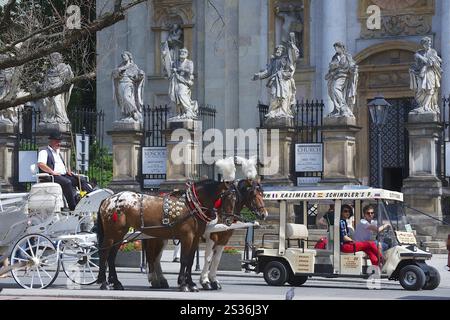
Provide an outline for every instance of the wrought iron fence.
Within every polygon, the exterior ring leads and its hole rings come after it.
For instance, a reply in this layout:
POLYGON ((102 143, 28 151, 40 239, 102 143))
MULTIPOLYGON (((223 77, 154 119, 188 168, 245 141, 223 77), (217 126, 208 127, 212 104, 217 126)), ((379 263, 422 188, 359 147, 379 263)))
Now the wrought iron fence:
POLYGON ((71 127, 73 150, 75 150, 76 138, 78 134, 83 142, 84 137, 88 137, 89 143, 89 152, 88 156, 83 157, 82 151, 73 152, 72 161, 72 167, 76 168, 76 162, 79 162, 79 172, 87 175, 92 183, 105 187, 112 180, 112 157, 109 153, 108 149, 104 147, 104 121, 105 115, 103 110, 97 112, 94 107, 78 107, 69 113, 69 118, 71 121, 71 127), (81 158, 75 159, 76 155, 81 158))
MULTIPOLYGON (((108 153, 107 149, 103 148, 104 124, 104 115, 103 111, 97 112, 94 108, 84 107, 78 107, 68 114, 71 121, 71 130, 72 138, 69 142, 72 146, 72 150, 71 169, 75 168, 76 159, 75 144, 75 138, 76 134, 84 134, 89 137, 89 155, 85 160, 89 159, 88 169, 81 172, 88 175, 91 180, 102 186, 106 185, 112 177, 112 158, 108 153)), ((19 160, 19 151, 38 151, 38 128, 41 117, 41 112, 39 108, 34 108, 31 106, 26 106, 18 112, 18 125, 16 128, 16 137, 15 158, 19 160)), ((29 187, 29 183, 19 182, 19 161, 15 161, 14 176, 16 177, 15 186, 15 190, 25 190, 29 187)))
MULTIPOLYGON (((311 182, 322 179, 322 171, 308 172, 295 172, 295 145, 302 143, 322 143, 322 132, 324 104, 322 100, 307 100, 305 101, 298 101, 293 107, 293 119, 292 126, 288 129, 293 129, 295 133, 291 149, 291 169, 292 167, 291 176, 294 183, 297 183, 297 178, 301 178, 305 181, 311 180, 311 182)), ((264 128, 265 116, 269 110, 269 106, 259 103, 257 108, 258 108, 260 124, 259 123, 260 129, 264 128)))
MULTIPOLYGON (((143 115, 144 119, 143 147, 166 147, 166 130, 169 128, 168 121, 173 115, 167 105, 162 106, 145 106, 143 115)), ((215 121, 216 111, 214 107, 209 105, 199 107, 199 115, 198 120, 202 122, 202 133, 211 128, 215 128, 215 121)), ((198 164, 192 163, 193 169, 190 171, 195 173, 195 175, 189 178, 196 180, 207 177, 213 180, 215 175, 214 166, 203 164, 205 163, 198 164)), ((157 190, 159 188, 157 183, 166 179, 166 174, 141 174, 141 187, 149 189, 157 190), (153 187, 146 187, 145 180, 154 180, 156 183, 151 186, 153 187)), ((142 159, 141 161, 141 169, 142 167, 142 159)))

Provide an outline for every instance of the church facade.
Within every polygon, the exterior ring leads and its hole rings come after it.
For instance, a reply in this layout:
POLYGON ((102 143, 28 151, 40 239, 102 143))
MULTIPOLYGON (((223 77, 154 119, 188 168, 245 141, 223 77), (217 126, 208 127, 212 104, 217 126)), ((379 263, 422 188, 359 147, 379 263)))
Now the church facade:
MULTIPOLYGON (((401 191, 403 181, 408 175, 409 165, 406 128, 407 114, 411 110, 414 93, 410 88, 409 68, 414 61, 414 53, 420 49, 420 40, 426 36, 432 38, 432 45, 443 60, 440 96, 450 96, 450 1, 442 0, 240 0, 149 0, 129 10, 125 20, 101 32, 97 38, 97 109, 106 111, 105 128, 109 128, 119 115, 112 98, 111 71, 120 63, 122 51, 132 52, 135 62, 145 73, 144 104, 153 106, 168 104, 168 80, 164 77, 161 59, 161 42, 166 41, 172 33, 189 52, 189 59, 193 60, 195 77, 192 97, 202 105, 213 105, 217 108, 216 125, 217 129, 238 128, 246 129, 259 127, 258 103, 268 104, 266 81, 252 81, 252 76, 265 68, 277 45, 287 41, 293 32, 300 51, 295 73, 296 97, 299 101, 310 99, 324 100, 324 115, 331 111, 331 102, 328 96, 325 78, 334 51, 333 43, 342 42, 359 67, 359 78, 356 103, 353 112, 356 118, 356 125, 362 129, 356 134, 356 151, 355 176, 364 185, 376 185, 378 172, 374 163, 376 156, 374 145, 375 133, 371 125, 367 103, 380 93, 394 106, 389 113, 383 136, 383 178, 385 188, 401 191)), ((97 0, 97 14, 111 9, 112 1, 97 0)))

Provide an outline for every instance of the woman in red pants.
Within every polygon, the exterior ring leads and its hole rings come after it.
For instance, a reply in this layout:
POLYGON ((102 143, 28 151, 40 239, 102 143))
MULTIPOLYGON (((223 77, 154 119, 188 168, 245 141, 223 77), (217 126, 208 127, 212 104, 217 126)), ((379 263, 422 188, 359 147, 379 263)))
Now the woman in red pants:
POLYGON ((374 266, 379 264, 379 257, 383 257, 382 256, 376 245, 373 241, 353 241, 349 234, 348 228, 346 220, 353 215, 352 208, 348 205, 343 205, 341 210, 340 229, 340 235, 341 251, 345 253, 351 253, 359 251, 365 252, 368 256, 371 262, 374 266))

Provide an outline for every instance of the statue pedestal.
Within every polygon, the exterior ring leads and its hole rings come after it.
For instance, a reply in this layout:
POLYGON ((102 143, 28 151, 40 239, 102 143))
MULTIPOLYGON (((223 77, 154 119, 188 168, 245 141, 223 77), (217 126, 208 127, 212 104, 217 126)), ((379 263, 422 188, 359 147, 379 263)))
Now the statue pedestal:
POLYGON ((324 147, 324 169, 323 178, 320 183, 325 184, 337 185, 360 184, 355 175, 356 133, 361 130, 361 127, 357 127, 355 118, 351 117, 327 117, 323 119, 324 130, 322 130, 324 147))
POLYGON ((38 130, 36 131, 49 133, 53 131, 57 131, 63 133, 69 133, 70 135, 71 127, 70 123, 66 124, 60 123, 48 123, 40 122, 38 125, 38 130))
POLYGON ((264 122, 264 128, 268 128, 266 129, 272 128, 276 129, 277 128, 286 128, 293 127, 293 118, 289 118, 285 117, 283 118, 267 118, 264 122))
POLYGON ((195 120, 185 120, 181 121, 168 121, 168 129, 164 132, 165 136, 167 149, 166 172, 166 180, 160 186, 161 191, 171 191, 175 189, 184 189, 186 181, 197 179, 199 174, 197 163, 201 163, 200 155, 198 153, 201 141, 201 121, 195 120))
POLYGON ((265 185, 285 185, 292 186, 294 182, 290 179, 292 166, 294 164, 292 148, 292 143, 295 132, 293 128, 283 127, 273 128, 269 127, 267 130, 267 136, 266 143, 261 143, 259 148, 267 148, 262 150, 262 159, 263 166, 259 171, 263 176, 265 185), (274 148, 275 151, 273 155, 271 151, 273 148, 272 143, 278 144, 278 149, 274 148))
POLYGON ((141 192, 140 175, 141 146, 143 137, 143 132, 139 129, 140 125, 139 123, 127 123, 128 127, 117 124, 120 122, 115 122, 113 125, 114 130, 106 132, 112 137, 113 155, 113 176, 112 181, 108 187, 115 192, 119 192, 123 190, 141 192), (121 131, 116 129, 120 127, 121 131))
POLYGON ((15 154, 16 139, 17 141, 16 134, 14 128, 12 124, 0 122, 0 188, 1 192, 13 192, 15 180, 16 175, 18 178, 18 173, 14 175, 16 165, 15 165, 19 161, 15 158, 16 152, 15 154))
MULTIPOLYGON (((437 153, 436 146, 439 136, 442 131, 442 127, 439 121, 439 116, 433 113, 417 114, 408 114, 408 122, 406 125, 409 135, 409 177, 404 180, 402 191, 404 193, 405 203, 409 206, 441 219, 442 219, 441 197, 442 195, 442 184, 437 175, 437 153)), ((414 224, 422 224, 427 221, 435 225, 435 221, 412 211, 409 211, 413 217, 414 224)))

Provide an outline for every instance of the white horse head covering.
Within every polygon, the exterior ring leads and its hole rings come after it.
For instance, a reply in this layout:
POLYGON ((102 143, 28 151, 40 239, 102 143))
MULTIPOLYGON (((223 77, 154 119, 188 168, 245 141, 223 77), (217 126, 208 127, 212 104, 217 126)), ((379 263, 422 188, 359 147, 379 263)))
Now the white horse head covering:
POLYGON ((242 166, 242 170, 244 174, 247 179, 256 179, 257 175, 257 156, 255 155, 247 159, 237 156, 235 157, 236 163, 242 166))
POLYGON ((217 160, 215 164, 223 174, 223 180, 226 181, 231 181, 235 180, 236 166, 235 168, 234 158, 232 157, 228 157, 228 158, 217 160))

